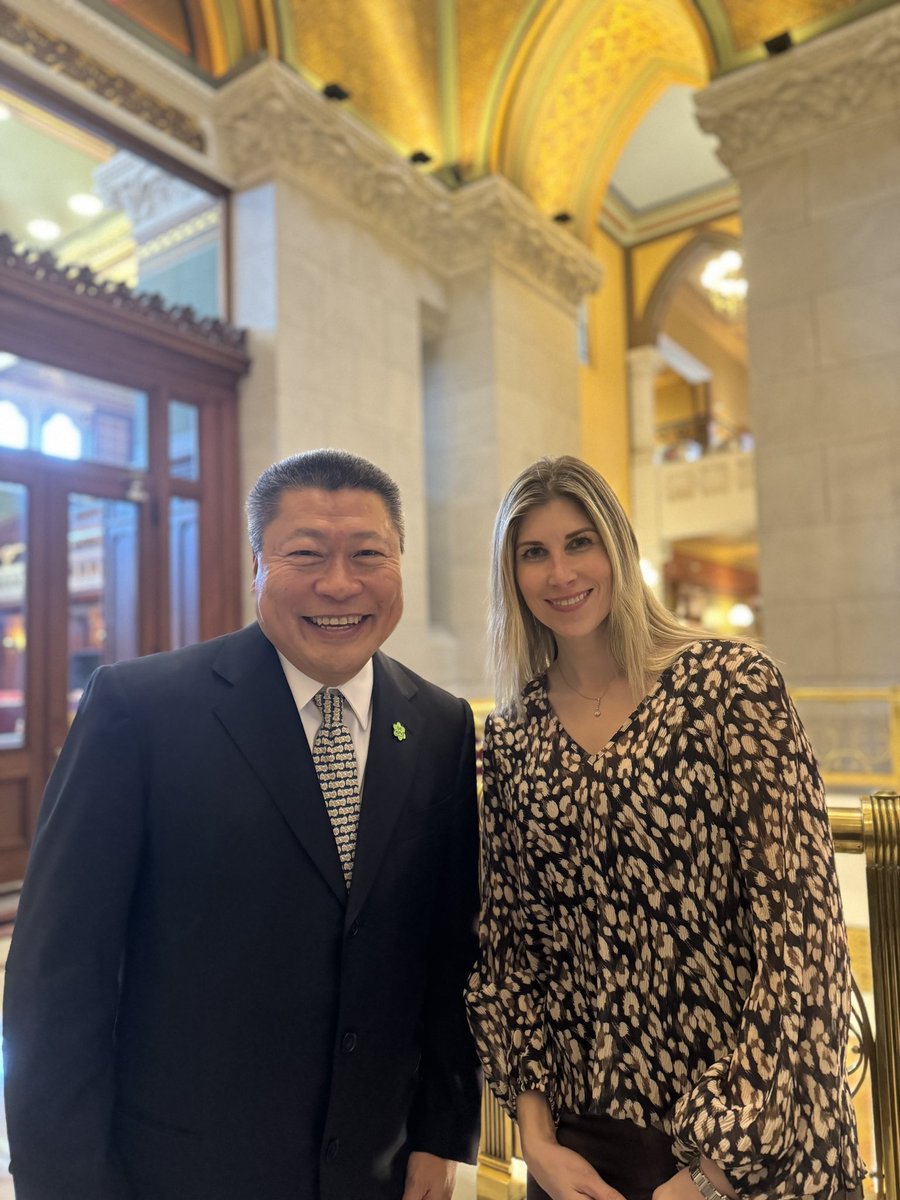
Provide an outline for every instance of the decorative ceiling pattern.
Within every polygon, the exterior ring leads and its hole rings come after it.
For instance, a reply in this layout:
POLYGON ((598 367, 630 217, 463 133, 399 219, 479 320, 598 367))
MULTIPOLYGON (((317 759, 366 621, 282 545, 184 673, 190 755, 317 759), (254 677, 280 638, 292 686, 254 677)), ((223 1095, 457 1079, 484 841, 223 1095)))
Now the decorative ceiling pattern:
POLYGON ((564 27, 529 55, 530 60, 513 65, 515 98, 509 105, 505 125, 497 131, 496 150, 491 165, 516 183, 546 213, 569 212, 582 232, 596 218, 596 196, 603 191, 626 139, 660 92, 673 81, 701 86, 708 76, 706 48, 680 0, 647 0, 639 5, 627 0, 576 1, 560 8, 558 19, 564 27), (550 45, 556 53, 545 53, 550 45))
POLYGON ((423 151, 430 159, 426 168, 454 186, 496 171, 508 177, 547 215, 567 214, 573 230, 588 240, 607 197, 608 185, 621 152, 647 113, 673 83, 697 89, 712 78, 767 57, 766 42, 787 32, 797 44, 898 0, 579 0, 353 0, 164 0, 79 0, 212 82, 225 80, 253 65, 263 55, 282 60, 316 88, 336 82, 349 92, 348 107, 401 154, 423 151))
POLYGON ((465 176, 476 176, 484 172, 487 162, 486 125, 497 101, 511 61, 533 23, 534 13, 543 6, 543 0, 457 0, 458 75, 458 124, 459 164, 465 176))
POLYGON ((740 50, 746 50, 781 34, 786 31, 801 31, 810 24, 847 14, 853 9, 860 7, 856 0, 759 0, 751 5, 744 0, 721 0, 721 4, 731 28, 734 45, 740 50))
POLYGON ((350 104, 363 118, 402 151, 423 150, 436 159, 442 157, 441 115, 439 109, 439 0, 358 0, 350 7, 345 0, 283 0, 289 9, 294 64, 316 87, 336 81, 350 93, 350 104))

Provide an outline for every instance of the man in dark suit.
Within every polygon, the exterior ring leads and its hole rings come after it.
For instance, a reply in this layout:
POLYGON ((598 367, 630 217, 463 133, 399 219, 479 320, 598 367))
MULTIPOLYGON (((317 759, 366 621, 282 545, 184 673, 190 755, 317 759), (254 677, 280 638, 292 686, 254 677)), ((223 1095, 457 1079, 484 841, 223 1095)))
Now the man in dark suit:
POLYGON ((5 1015, 7 1109, 16 1200, 450 1200, 457 1160, 473 1160, 477 1142, 480 1079, 463 1009, 463 988, 474 953, 477 860, 473 720, 467 706, 378 651, 402 615, 402 514, 396 485, 373 464, 341 451, 315 451, 277 463, 258 480, 247 501, 259 623, 211 642, 100 669, 90 683, 45 795, 8 963, 5 1015))

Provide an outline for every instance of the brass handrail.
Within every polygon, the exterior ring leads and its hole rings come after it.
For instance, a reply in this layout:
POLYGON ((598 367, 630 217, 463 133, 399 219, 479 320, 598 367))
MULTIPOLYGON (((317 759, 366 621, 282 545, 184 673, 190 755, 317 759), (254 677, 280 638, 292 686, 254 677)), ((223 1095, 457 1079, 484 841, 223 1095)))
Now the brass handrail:
MULTIPOLYGON (((829 807, 830 822, 836 850, 845 853, 865 853, 876 1033, 872 1032, 859 989, 854 985, 854 1016, 859 1018, 866 1035, 860 1038, 863 1055, 873 1061, 863 1063, 861 1078, 871 1069, 876 1163, 871 1165, 878 1200, 900 1200, 900 792, 883 791, 862 797, 859 805, 842 804, 829 807)), ((512 1164, 515 1147, 515 1132, 511 1122, 494 1098, 486 1091, 484 1106, 484 1123, 477 1179, 478 1200, 522 1200, 525 1185, 514 1174, 512 1164)))

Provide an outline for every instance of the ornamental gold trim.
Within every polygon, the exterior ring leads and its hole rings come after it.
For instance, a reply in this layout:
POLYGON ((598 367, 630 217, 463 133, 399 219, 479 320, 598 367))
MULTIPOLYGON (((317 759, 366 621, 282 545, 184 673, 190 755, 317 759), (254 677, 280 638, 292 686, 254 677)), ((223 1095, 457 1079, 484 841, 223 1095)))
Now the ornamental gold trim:
POLYGON ((91 55, 86 54, 71 43, 53 34, 0 0, 0 38, 45 67, 74 82, 116 107, 136 117, 157 130, 201 153, 206 151, 206 138, 196 120, 184 111, 166 103, 160 97, 117 74, 91 55))

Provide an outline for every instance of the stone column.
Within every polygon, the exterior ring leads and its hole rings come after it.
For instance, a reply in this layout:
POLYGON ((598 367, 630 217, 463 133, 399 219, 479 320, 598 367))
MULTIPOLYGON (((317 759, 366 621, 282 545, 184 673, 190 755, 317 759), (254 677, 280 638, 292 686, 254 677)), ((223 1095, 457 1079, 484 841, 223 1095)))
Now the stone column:
POLYGON ((661 533, 660 506, 661 501, 654 463, 655 439, 655 383, 657 375, 665 368, 666 362, 655 345, 644 345, 628 351, 630 428, 631 438, 631 516, 642 558, 647 559, 658 571, 661 582, 665 553, 661 533))
POLYGON ((900 193, 900 10, 894 5, 760 65, 715 82, 697 98, 700 124, 720 138, 720 155, 740 185, 748 280, 749 368, 753 426, 757 441, 760 552, 766 640, 794 683, 821 685, 896 684, 900 672, 900 193))
POLYGON ((498 500, 516 470, 542 453, 578 452, 580 439, 576 322, 578 299, 599 282, 599 267, 586 248, 543 216, 505 180, 491 177, 452 193, 399 158, 365 127, 312 90, 283 65, 267 61, 228 85, 221 92, 215 117, 218 150, 238 190, 233 205, 235 320, 251 330, 252 373, 243 391, 243 440, 246 483, 272 459, 321 444, 343 446, 375 460, 399 480, 407 509, 406 612, 388 650, 455 691, 477 698, 488 693, 483 641, 490 531, 498 500))

